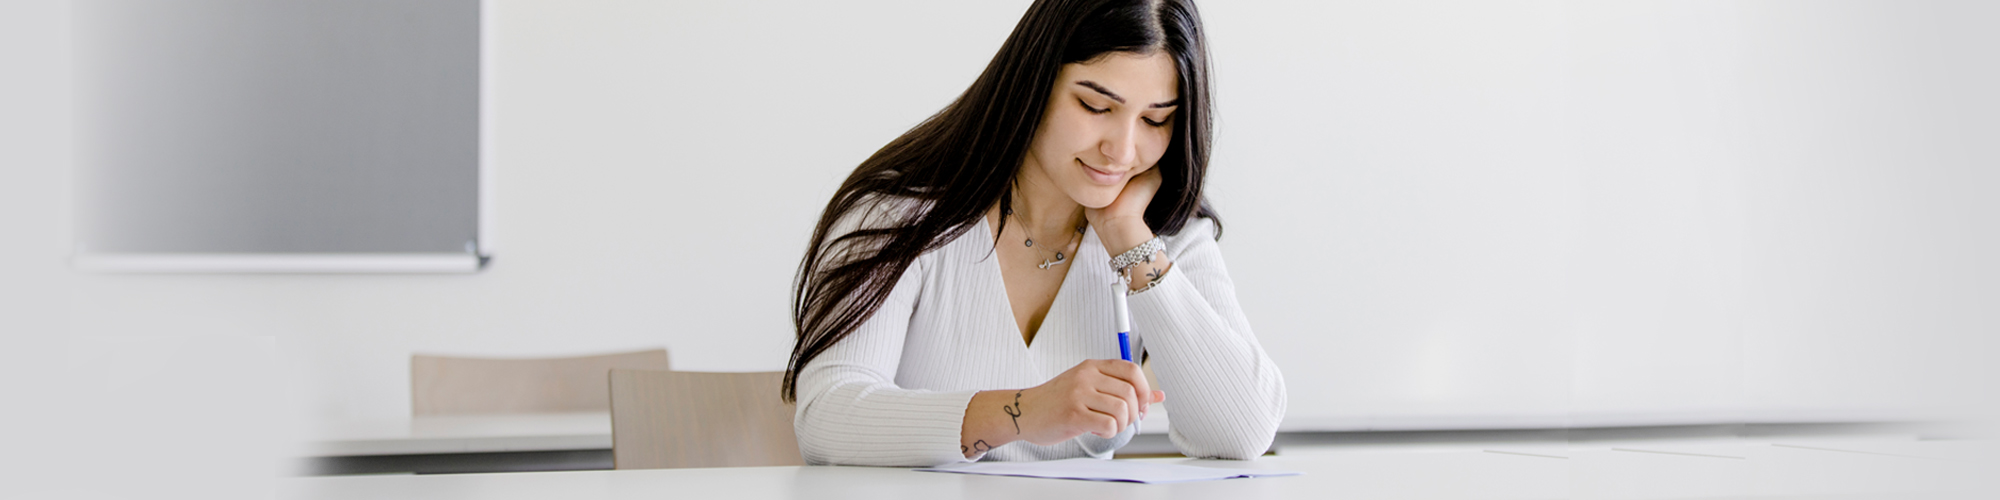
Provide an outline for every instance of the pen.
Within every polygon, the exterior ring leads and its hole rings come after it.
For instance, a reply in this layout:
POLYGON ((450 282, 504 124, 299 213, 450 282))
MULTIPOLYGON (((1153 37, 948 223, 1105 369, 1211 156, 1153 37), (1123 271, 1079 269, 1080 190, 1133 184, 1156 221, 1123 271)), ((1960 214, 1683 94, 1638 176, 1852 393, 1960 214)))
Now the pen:
MULTIPOLYGON (((1121 359, 1128 362, 1134 361, 1131 354, 1129 335, 1131 324, 1127 294, 1128 286, 1121 282, 1115 285, 1114 294, 1114 312, 1121 359)), ((1136 433, 1138 422, 1134 420, 1125 431, 1121 432, 1129 440, 1131 434, 1136 433)), ((1120 443, 1121 448, 1124 443, 1120 443)))
MULTIPOLYGON (((1115 322, 1121 358, 1128 362, 1132 361, 1129 333, 1131 324, 1127 294, 1128 286, 1122 281, 1113 284, 1113 301, 1115 322)), ((1103 438, 1108 446, 1105 450, 1115 450, 1125 445, 1138 432, 1139 420, 1134 420, 1116 435, 1103 438)))
POLYGON ((1129 339, 1130 325, 1129 308, 1126 291, 1127 287, 1120 284, 1114 290, 1114 313, 1120 351, 1122 359, 1128 362, 1132 361, 1129 339))

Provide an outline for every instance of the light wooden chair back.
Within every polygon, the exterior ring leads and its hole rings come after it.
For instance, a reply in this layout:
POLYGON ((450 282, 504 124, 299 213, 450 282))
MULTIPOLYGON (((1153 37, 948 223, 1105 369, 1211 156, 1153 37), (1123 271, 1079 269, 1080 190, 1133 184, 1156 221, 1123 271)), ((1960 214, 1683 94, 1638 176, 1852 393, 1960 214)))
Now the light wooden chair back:
POLYGON ((614 469, 628 469, 804 465, 793 428, 794 405, 782 402, 778 393, 784 372, 726 373, 685 372, 618 369, 610 373, 614 469))
POLYGON ((563 358, 498 359, 413 355, 411 359, 412 413, 418 416, 461 414, 497 414, 608 411, 607 373, 615 368, 669 369, 667 350, 653 350, 563 358))

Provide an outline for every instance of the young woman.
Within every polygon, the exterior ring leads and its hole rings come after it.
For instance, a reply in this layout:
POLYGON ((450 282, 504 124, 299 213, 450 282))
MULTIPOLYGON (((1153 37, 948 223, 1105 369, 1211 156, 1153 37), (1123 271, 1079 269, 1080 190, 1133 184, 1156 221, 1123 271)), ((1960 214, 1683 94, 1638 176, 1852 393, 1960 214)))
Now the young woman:
POLYGON ((1186 456, 1249 459, 1267 450, 1287 404, 1282 376, 1260 347, 1240 309, 1217 246, 1221 227, 1201 196, 1210 140, 1208 63, 1200 20, 1191 0, 1041 0, 1034 3, 976 82, 951 105, 881 149, 853 172, 826 207, 799 271, 793 311, 798 334, 783 395, 797 404, 796 431, 806 461, 817 464, 915 466, 984 459, 1027 460, 1110 455, 1153 404, 1172 398, 1171 440, 1186 456), (1139 365, 1121 360, 1112 302, 1118 293, 1128 294, 1135 358, 1149 361, 1162 387, 1149 387, 1139 365))

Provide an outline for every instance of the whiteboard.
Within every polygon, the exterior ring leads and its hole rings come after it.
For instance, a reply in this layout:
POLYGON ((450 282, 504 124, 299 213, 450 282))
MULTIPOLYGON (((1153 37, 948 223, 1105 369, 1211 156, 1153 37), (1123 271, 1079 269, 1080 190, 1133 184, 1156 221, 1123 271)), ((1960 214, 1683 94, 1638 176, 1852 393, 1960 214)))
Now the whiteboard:
POLYGON ((476 0, 402 2, 197 0, 172 2, 89 0, 74 3, 75 118, 79 221, 76 246, 81 268, 120 271, 199 272, 391 272, 470 271, 481 265, 480 2, 476 0))

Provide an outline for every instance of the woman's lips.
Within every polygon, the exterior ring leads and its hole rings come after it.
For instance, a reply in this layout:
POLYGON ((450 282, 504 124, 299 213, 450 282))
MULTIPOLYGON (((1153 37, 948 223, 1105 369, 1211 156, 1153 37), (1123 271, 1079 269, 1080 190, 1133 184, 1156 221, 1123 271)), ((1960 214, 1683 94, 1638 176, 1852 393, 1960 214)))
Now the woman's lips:
POLYGON ((1108 186, 1115 185, 1124 180, 1124 175, 1106 172, 1087 165, 1079 159, 1075 163, 1083 168, 1088 177, 1095 183, 1108 186))

